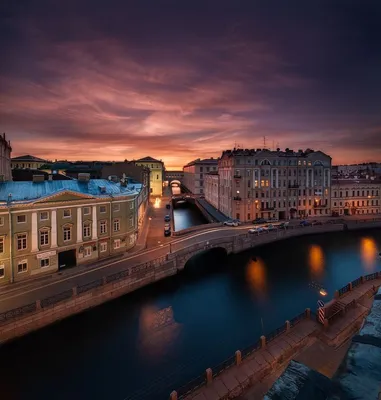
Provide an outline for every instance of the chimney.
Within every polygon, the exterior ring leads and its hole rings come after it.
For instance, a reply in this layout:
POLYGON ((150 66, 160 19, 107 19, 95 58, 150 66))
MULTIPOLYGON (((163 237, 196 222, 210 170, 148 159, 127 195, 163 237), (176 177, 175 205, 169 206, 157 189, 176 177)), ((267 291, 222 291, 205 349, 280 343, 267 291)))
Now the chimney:
POLYGON ((90 179, 90 174, 88 173, 79 173, 78 176, 78 181, 81 182, 88 183, 90 179))
POLYGON ((33 175, 33 183, 37 183, 44 182, 45 178, 45 176, 43 175, 33 175))

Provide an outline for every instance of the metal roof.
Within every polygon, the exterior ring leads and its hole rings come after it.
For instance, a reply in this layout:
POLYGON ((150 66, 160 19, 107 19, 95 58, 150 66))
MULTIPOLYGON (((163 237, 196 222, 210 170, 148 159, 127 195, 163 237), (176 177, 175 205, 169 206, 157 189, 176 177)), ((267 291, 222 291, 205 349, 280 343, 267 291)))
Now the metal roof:
POLYGON ((61 180, 55 181, 29 182, 13 182, 11 181, 0 183, 0 201, 7 201, 10 193, 12 201, 25 202, 29 202, 56 194, 59 192, 71 191, 92 196, 99 198, 106 198, 112 196, 126 196, 137 195, 139 190, 138 185, 134 185, 134 190, 131 188, 121 186, 120 183, 116 183, 103 179, 92 179, 87 182, 83 182, 76 180, 61 180))

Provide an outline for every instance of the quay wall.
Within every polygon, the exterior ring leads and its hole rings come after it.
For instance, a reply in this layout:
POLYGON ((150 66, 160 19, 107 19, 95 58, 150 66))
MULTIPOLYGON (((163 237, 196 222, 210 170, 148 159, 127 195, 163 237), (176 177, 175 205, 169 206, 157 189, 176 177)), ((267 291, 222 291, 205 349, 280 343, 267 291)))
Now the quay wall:
POLYGON ((172 252, 155 258, 148 262, 131 265, 124 270, 110 275, 106 275, 102 278, 77 287, 57 293, 51 296, 0 314, 0 344, 28 333, 70 316, 76 314, 160 280, 174 275, 184 268, 188 260, 196 254, 212 248, 225 248, 228 254, 241 252, 250 248, 296 236, 311 234, 340 231, 344 230, 344 225, 327 224, 327 225, 281 230, 258 235, 245 233, 234 236, 206 240, 181 248, 180 244, 173 242, 172 252))

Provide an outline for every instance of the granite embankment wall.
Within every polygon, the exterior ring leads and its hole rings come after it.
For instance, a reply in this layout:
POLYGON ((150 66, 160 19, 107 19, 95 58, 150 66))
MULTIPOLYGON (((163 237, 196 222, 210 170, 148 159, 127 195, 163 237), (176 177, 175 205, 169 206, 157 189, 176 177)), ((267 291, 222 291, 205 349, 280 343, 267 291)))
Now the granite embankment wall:
MULTIPOLYGON (((0 344, 13 339, 62 319, 81 312, 105 302, 175 274, 184 268, 187 261, 196 254, 209 249, 220 247, 225 248, 228 253, 237 253, 253 247, 295 236, 340 231, 344 229, 344 225, 327 224, 328 225, 280 230, 257 235, 252 235, 245 233, 234 236, 205 240, 186 247, 182 244, 173 243, 172 252, 164 256, 156 257, 153 251, 152 261, 128 266, 124 271, 108 275, 106 270, 103 278, 88 283, 62 292, 58 292, 54 295, 0 314, 0 344)), ((372 227, 377 226, 373 222, 372 227)), ((377 225, 381 226, 381 222, 377 225)))

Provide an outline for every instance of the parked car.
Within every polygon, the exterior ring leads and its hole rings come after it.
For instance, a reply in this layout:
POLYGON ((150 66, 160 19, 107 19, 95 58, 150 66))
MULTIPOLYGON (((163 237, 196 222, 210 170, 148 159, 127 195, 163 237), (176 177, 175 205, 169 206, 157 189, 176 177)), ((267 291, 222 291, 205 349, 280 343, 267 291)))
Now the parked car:
POLYGON ((166 237, 171 236, 171 228, 169 224, 167 225, 165 225, 164 230, 164 236, 166 237))
POLYGON ((170 222, 171 218, 170 219, 170 215, 165 215, 164 220, 166 222, 170 222))
POLYGON ((269 231, 277 230, 278 229, 276 225, 270 224, 269 225, 265 225, 267 226, 263 227, 269 231))
POLYGON ((266 230, 262 227, 255 227, 257 228, 252 228, 248 230, 249 235, 250 234, 254 234, 256 233, 258 234, 265 231, 266 230))
POLYGON ((236 227, 240 225, 239 221, 235 220, 228 220, 223 223, 226 226, 236 227))
POLYGON ((280 229, 286 229, 288 227, 289 223, 290 222, 283 222, 280 224, 276 226, 280 229))
POLYGON ((170 209, 171 205, 169 203, 167 204, 166 205, 166 209, 170 209))
POLYGON ((300 225, 303 226, 311 226, 311 222, 306 220, 304 220, 300 222, 300 225))
POLYGON ((267 220, 268 223, 275 222, 279 222, 279 219, 274 217, 275 218, 271 218, 267 220))
POLYGON ((254 224, 262 224, 268 222, 263 218, 257 218, 251 222, 254 224))
POLYGON ((314 219, 311 223, 312 226, 319 225, 323 225, 322 221, 315 220, 314 219))

